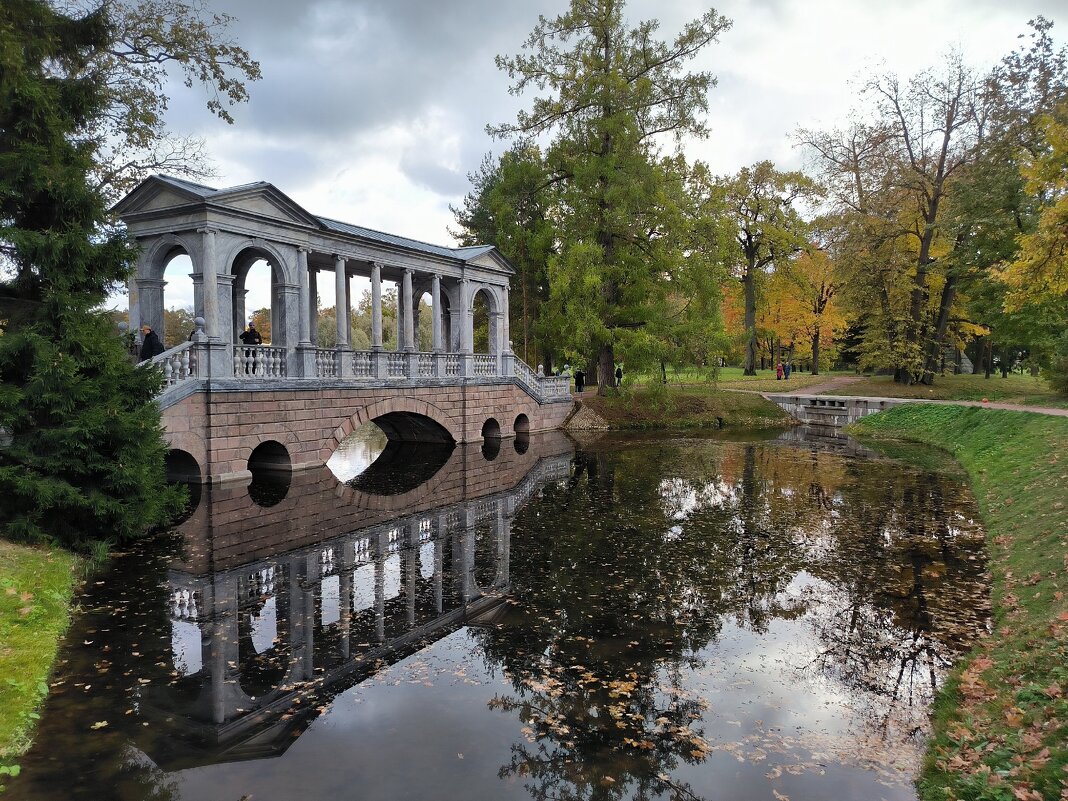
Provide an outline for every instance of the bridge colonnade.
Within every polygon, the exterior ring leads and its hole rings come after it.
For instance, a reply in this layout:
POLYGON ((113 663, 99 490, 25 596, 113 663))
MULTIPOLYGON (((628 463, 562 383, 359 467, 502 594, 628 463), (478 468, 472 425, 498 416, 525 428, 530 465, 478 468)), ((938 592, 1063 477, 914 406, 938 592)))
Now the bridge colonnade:
POLYGON ((191 260, 195 316, 202 318, 206 345, 213 351, 208 375, 219 377, 235 375, 233 360, 253 351, 241 348, 238 340, 248 318, 246 282, 251 266, 263 259, 269 265, 271 278, 271 346, 283 362, 271 368, 284 377, 351 376, 363 371, 371 377, 386 378, 400 355, 418 353, 416 335, 422 295, 431 295, 431 355, 456 354, 459 358, 429 360, 430 365, 459 376, 480 374, 509 375, 508 282, 513 269, 492 247, 450 249, 389 237, 406 245, 403 249, 369 246, 343 231, 304 230, 300 236, 281 222, 259 222, 258 231, 209 219, 216 216, 205 202, 202 215, 214 224, 187 228, 184 218, 148 227, 139 224, 146 212, 125 210, 142 188, 134 191, 118 208, 143 249, 129 287, 131 330, 148 324, 162 337, 165 330, 165 268, 176 255, 186 255, 191 260), (330 274, 338 310, 353 310, 353 278, 362 277, 371 285, 371 342, 360 360, 351 358, 354 352, 351 313, 336 313, 336 345, 324 349, 316 342, 319 288, 323 273, 330 274), (383 298, 388 284, 397 286, 397 347, 387 352, 383 327, 383 298), (488 313, 488 359, 474 360, 474 314, 476 299, 484 300, 488 313))

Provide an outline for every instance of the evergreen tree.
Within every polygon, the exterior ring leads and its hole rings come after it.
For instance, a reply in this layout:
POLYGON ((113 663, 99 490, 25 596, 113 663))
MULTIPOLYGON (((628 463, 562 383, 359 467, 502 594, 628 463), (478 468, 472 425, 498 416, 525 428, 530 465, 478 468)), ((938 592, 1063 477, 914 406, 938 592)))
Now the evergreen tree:
POLYGON ((98 310, 109 288, 126 277, 133 254, 129 241, 119 233, 102 234, 106 211, 102 196, 88 184, 97 143, 88 135, 104 105, 101 83, 90 67, 112 35, 102 11, 76 20, 58 13, 43 0, 6 0, 0 7, 0 443, 0 526, 7 537, 29 541, 57 540, 72 547, 84 547, 92 540, 129 538, 168 519, 181 494, 165 487, 160 414, 153 398, 160 388, 160 372, 132 366, 109 316, 98 310))
POLYGON ((553 136, 544 156, 549 169, 546 185, 553 192, 559 250, 549 258, 550 301, 542 320, 564 338, 570 352, 596 358, 599 392, 612 384, 617 348, 645 359, 662 355, 665 346, 649 324, 662 318, 672 295, 672 276, 685 266, 689 224, 674 187, 686 181, 681 159, 661 156, 661 147, 670 140, 678 147, 684 135, 703 136, 708 90, 716 83, 710 72, 685 72, 685 65, 731 24, 712 10, 686 25, 672 43, 657 40, 658 21, 643 21, 630 30, 625 26, 622 0, 572 0, 569 11, 553 20, 542 17, 525 44, 528 52, 511 58, 498 57, 496 64, 514 79, 513 94, 534 86, 546 93, 534 99, 529 111, 520 111, 516 123, 490 128, 497 135, 521 138, 553 136))

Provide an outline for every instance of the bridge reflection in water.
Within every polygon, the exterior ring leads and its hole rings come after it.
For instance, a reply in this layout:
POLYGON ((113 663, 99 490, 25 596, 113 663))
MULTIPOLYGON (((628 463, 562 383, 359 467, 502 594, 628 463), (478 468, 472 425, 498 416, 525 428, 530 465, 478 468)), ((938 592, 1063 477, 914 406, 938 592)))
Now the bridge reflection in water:
MULTIPOLYGON (((489 461, 478 445, 457 446, 430 480, 403 493, 375 494, 356 480, 342 485, 327 468, 295 474, 283 499, 266 508, 256 505, 244 484, 206 488, 197 509, 181 527, 187 554, 168 569, 173 663, 181 678, 172 685, 153 687, 142 697, 143 711, 169 730, 164 753, 147 754, 166 771, 204 764, 277 755, 293 744, 331 698, 388 665, 466 625, 477 625, 502 605, 509 586, 510 523, 515 512, 546 482, 569 477, 573 448, 566 435, 551 432, 503 449, 489 461)), ((143 746, 154 751, 164 741, 156 735, 143 746)))

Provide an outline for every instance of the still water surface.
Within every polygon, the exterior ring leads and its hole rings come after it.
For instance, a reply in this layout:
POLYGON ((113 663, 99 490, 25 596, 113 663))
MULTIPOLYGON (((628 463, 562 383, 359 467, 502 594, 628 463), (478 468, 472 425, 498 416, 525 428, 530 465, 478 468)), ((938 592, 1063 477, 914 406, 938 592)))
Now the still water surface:
POLYGON ((988 623, 985 558, 973 500, 958 476, 937 474, 879 456, 844 440, 813 440, 795 431, 775 441, 738 442, 669 435, 575 443, 561 434, 446 451, 355 445, 332 463, 346 483, 327 470, 295 473, 285 485, 207 487, 179 531, 130 550, 84 589, 83 612, 71 628, 34 748, 7 792, 13 798, 268 800, 279 799, 914 799, 911 782, 927 727, 926 706, 949 666, 988 623))

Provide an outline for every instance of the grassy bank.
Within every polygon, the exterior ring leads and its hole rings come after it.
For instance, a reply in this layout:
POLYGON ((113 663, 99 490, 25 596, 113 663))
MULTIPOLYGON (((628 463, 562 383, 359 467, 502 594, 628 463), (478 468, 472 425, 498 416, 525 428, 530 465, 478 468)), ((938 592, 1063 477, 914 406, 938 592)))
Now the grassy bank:
POLYGON ((28 747, 37 715, 36 709, 47 692, 47 679, 55 657, 59 639, 67 628, 70 617, 70 606, 78 570, 78 559, 67 551, 57 548, 33 548, 0 541, 0 767, 0 786, 21 753, 28 747))
POLYGON ((591 397, 583 398, 583 403, 597 413, 614 429, 717 428, 722 418, 724 428, 740 428, 755 429, 786 425, 791 419, 774 404, 758 395, 717 390, 710 385, 686 385, 637 389, 620 396, 591 397))
POLYGON ((1056 801, 1068 797, 1068 530, 1068 420, 1026 413, 962 407, 909 405, 861 420, 851 431, 863 437, 903 439, 931 444, 949 450, 968 473, 987 528, 995 614, 992 635, 984 638, 944 688, 934 708, 934 734, 919 787, 924 800, 965 799, 972 801, 1056 801))
MULTIPOLYGON (((667 376, 668 386, 686 386, 690 385, 703 386, 714 389, 742 389, 763 392, 775 392, 800 391, 810 386, 826 383, 831 377, 839 375, 854 375, 854 373, 825 373, 815 376, 803 371, 794 371, 788 380, 777 380, 773 369, 759 370, 755 376, 745 376, 741 367, 725 367, 719 369, 714 380, 712 370, 693 368, 679 370, 669 370, 667 376)), ((647 388, 661 383, 661 375, 657 374, 640 374, 635 377, 635 382, 639 387, 647 388)))
POLYGON ((997 374, 988 379, 981 375, 955 375, 937 376, 932 387, 920 384, 906 385, 895 383, 890 376, 866 377, 827 394, 882 397, 898 397, 937 400, 961 400, 980 401, 985 398, 990 401, 1061 408, 1068 407, 1068 398, 1053 391, 1044 380, 1034 376, 1012 374, 1004 378, 997 374))

